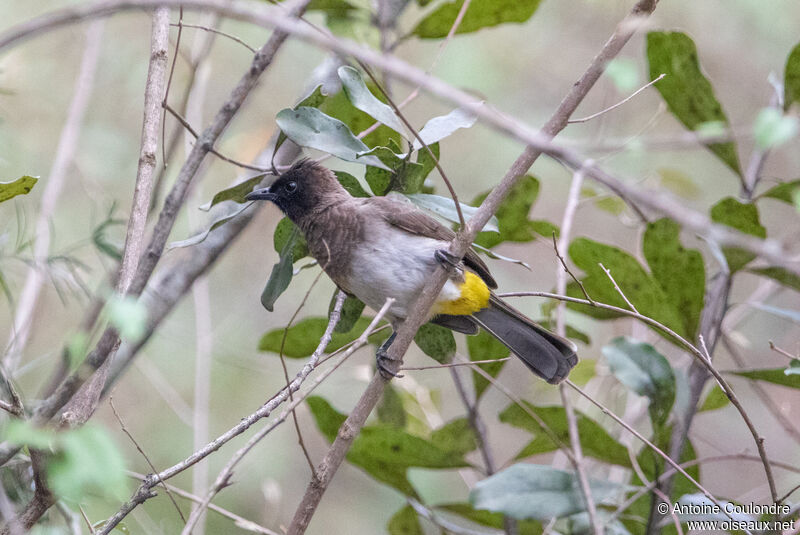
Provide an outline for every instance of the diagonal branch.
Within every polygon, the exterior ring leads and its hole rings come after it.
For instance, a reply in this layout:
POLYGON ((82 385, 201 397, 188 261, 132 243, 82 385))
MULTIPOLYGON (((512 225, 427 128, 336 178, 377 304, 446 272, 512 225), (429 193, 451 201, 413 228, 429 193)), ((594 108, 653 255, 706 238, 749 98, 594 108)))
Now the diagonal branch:
MULTIPOLYGON (((356 406, 341 427, 334 442, 320 465, 317 478, 311 481, 288 529, 288 535, 299 535, 304 533, 327 487, 369 414, 378 402, 387 382, 380 373, 376 373, 356 406)), ((622 21, 583 75, 572 88, 541 132, 534 135, 535 139, 550 139, 566 127, 568 119, 600 76, 609 60, 615 57, 636 31, 641 17, 649 15, 656 7, 656 0, 639 0, 629 15, 622 21)), ((489 220, 512 188, 542 152, 539 147, 528 147, 516 161, 501 182, 488 196, 471 219, 460 231, 450 246, 450 253, 458 257, 463 256, 477 234, 489 220)), ((446 280, 446 271, 439 266, 427 283, 419 296, 411 306, 406 320, 398 327, 396 339, 389 349, 389 356, 394 362, 390 363, 390 370, 396 372, 417 331, 426 320, 429 311, 446 280)))

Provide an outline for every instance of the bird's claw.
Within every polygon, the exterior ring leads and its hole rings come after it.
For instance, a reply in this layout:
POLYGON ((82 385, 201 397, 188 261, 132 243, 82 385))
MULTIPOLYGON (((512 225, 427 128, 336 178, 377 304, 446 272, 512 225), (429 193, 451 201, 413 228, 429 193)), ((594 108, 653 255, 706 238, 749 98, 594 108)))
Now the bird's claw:
POLYGON ((390 367, 394 360, 388 355, 388 351, 380 347, 376 353, 376 365, 378 370, 385 379, 389 380, 393 378, 401 378, 404 376, 391 370, 390 367))
POLYGON ((434 255, 436 259, 446 270, 451 272, 460 268, 461 261, 458 257, 452 254, 448 251, 444 249, 439 249, 435 251, 434 255))

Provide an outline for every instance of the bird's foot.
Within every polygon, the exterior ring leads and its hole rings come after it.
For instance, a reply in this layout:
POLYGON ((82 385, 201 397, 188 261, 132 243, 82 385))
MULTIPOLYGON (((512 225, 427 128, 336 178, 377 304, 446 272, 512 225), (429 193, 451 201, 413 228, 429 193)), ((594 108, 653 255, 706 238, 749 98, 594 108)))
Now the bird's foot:
POLYGON ((404 375, 392 371, 395 360, 388 355, 388 351, 380 347, 376 353, 376 365, 378 370, 385 379, 389 380, 393 378, 402 378, 404 375))
POLYGON ((376 353, 376 366, 384 379, 389 380, 392 378, 399 378, 403 376, 392 370, 395 360, 388 355, 388 350, 397 335, 393 332, 391 336, 379 347, 376 353))
POLYGON ((435 251, 434 255, 436 259, 448 272, 452 272, 460 269, 461 260, 456 256, 452 254, 448 251, 444 249, 439 249, 435 251))

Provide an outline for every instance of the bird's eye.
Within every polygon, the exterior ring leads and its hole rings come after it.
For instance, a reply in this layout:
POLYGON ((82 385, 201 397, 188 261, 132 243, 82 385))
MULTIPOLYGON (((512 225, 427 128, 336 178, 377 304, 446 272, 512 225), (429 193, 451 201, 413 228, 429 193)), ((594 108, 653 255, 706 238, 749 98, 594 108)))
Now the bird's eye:
POLYGON ((297 188, 297 183, 293 181, 289 182, 287 182, 284 186, 285 191, 289 193, 293 193, 297 188))

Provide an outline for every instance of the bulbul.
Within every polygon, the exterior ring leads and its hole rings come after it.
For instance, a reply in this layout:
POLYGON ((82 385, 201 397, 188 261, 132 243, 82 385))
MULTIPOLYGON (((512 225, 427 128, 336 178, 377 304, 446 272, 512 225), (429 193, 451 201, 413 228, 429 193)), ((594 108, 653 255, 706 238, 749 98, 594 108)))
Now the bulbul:
MULTIPOLYGON (((438 264, 443 264, 450 274, 430 313, 429 321, 458 332, 474 335, 482 328, 502 342, 536 374, 552 384, 562 382, 577 362, 576 348, 573 343, 544 329, 497 297, 492 291, 498 286, 485 264, 472 249, 461 259, 452 257, 446 249, 455 235, 453 231, 412 205, 382 197, 353 198, 344 188, 330 170, 311 160, 301 160, 280 176, 270 187, 253 191, 245 197, 249 200, 267 200, 276 204, 303 232, 311 254, 327 274, 341 290, 356 297, 377 312, 389 297, 396 299, 385 316, 394 329, 405 319, 409 308, 438 264)), ((387 351, 394 338, 393 333, 377 352, 378 368, 386 372, 387 351)))

